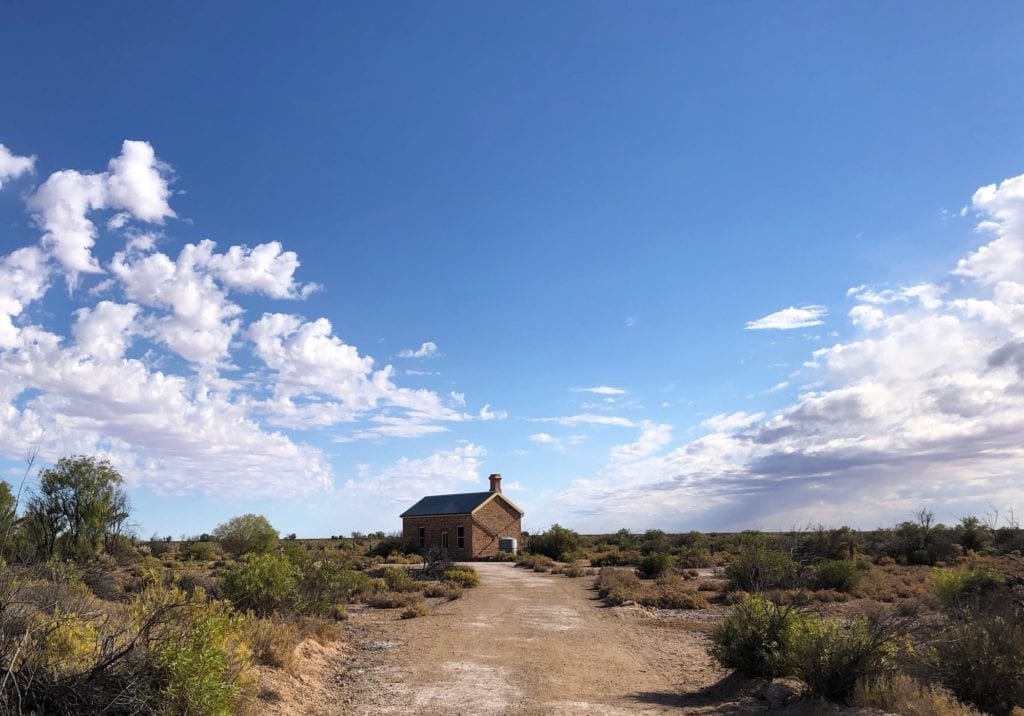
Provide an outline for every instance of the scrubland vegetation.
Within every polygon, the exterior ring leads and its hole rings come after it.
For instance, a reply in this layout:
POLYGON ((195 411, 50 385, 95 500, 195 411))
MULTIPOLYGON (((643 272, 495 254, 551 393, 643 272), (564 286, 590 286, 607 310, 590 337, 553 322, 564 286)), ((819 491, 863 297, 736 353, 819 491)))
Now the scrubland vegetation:
MULTIPOLYGON (((380 533, 318 540, 281 537, 265 517, 238 515, 191 539, 133 537, 129 507, 120 476, 107 462, 72 456, 41 472, 38 490, 16 497, 4 482, 0 492, 0 711, 15 713, 229 714, 260 711, 261 675, 272 669, 296 675, 296 647, 308 639, 327 645, 344 638, 344 622, 352 605, 393 610, 395 620, 428 616, 432 604, 457 598, 480 583, 475 570, 453 564, 438 550, 417 555, 396 537, 380 533)), ((1013 520, 965 517, 952 527, 935 524, 926 510, 892 528, 868 531, 816 528, 779 533, 667 534, 658 530, 587 537, 558 525, 527 538, 525 553, 496 557, 524 568, 574 578, 592 574, 598 595, 609 605, 665 610, 706 610, 711 653, 721 664, 754 678, 795 677, 810 696, 898 713, 1007 714, 1024 703, 1024 533, 1013 520)))
POLYGON ((431 603, 460 598, 463 590, 479 584, 471 567, 455 567, 441 554, 419 555, 403 552, 397 538, 381 534, 323 540, 282 539, 266 519, 258 515, 239 515, 194 538, 172 541, 170 537, 141 540, 130 534, 130 510, 120 474, 105 461, 76 455, 40 472, 39 489, 16 497, 5 482, 0 489, 0 713, 73 714, 230 714, 260 711, 261 679, 265 669, 277 669, 295 675, 295 649, 306 639, 326 645, 344 638, 343 621, 351 604, 402 610, 396 619, 427 616, 431 603))
POLYGON ((529 554, 519 557, 520 565, 537 570, 561 571, 556 560, 580 568, 600 568, 594 587, 609 605, 640 605, 660 609, 718 609, 724 612, 711 634, 712 655, 722 664, 754 678, 799 678, 809 696, 905 714, 1008 714, 1024 703, 1024 532, 1012 517, 1001 522, 996 514, 963 518, 953 527, 936 524, 927 509, 895 527, 869 531, 817 528, 780 533, 688 534, 669 535, 655 529, 639 535, 623 530, 613 535, 583 536, 556 525, 528 540, 529 554))

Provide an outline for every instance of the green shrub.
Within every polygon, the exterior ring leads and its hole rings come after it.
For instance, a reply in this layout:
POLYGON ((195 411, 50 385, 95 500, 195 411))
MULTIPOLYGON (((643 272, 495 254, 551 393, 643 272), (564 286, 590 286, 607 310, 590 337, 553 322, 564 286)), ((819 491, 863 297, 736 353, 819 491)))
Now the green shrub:
POLYGON ((726 574, 734 588, 750 592, 761 592, 774 588, 784 588, 790 585, 796 573, 796 566, 791 558, 774 547, 766 536, 760 533, 746 532, 741 537, 740 550, 734 556, 726 568, 726 574))
POLYGON ((282 555, 253 553, 248 555, 234 567, 226 572, 222 579, 222 586, 226 595, 239 610, 251 610, 259 616, 267 616, 275 611, 292 605, 296 599, 300 573, 298 569, 282 555))
POLYGON ((545 555, 530 555, 524 554, 516 557, 516 562, 517 566, 531 569, 536 572, 544 572, 549 571, 555 566, 555 562, 549 557, 545 555))
POLYGON ((865 617, 859 617, 845 623, 841 620, 807 615, 797 621, 788 645, 789 657, 792 673, 806 683, 810 692, 816 696, 836 701, 844 701, 851 695, 858 680, 875 677, 891 669, 894 650, 891 633, 865 617))
POLYGON ((673 558, 670 554, 662 552, 651 552, 642 559, 639 566, 639 573, 642 578, 654 578, 663 576, 672 570, 674 562, 673 558))
POLYGON ((186 543, 179 546, 177 552, 180 558, 189 561, 194 561, 209 562, 217 559, 220 555, 216 543, 212 542, 195 541, 186 543))
POLYGON ((735 607, 733 612, 715 628, 711 635, 712 643, 711 654, 724 666, 736 669, 748 675, 770 678, 788 674, 790 670, 790 658, 789 647, 795 631, 803 617, 792 607, 778 605, 762 597, 747 594, 735 607))
POLYGON ((1017 706, 1024 706, 1024 622, 1020 609, 1011 604, 1006 603, 998 606, 990 605, 984 611, 973 614, 970 618, 953 624, 932 646, 926 657, 933 675, 961 700, 991 714, 1008 714, 1017 706))
POLYGON ((598 553, 592 556, 590 560, 591 565, 595 567, 620 566, 624 564, 623 559, 623 554, 620 550, 616 549, 598 553))
POLYGON ((160 714, 191 714, 215 716, 228 716, 243 710, 254 694, 256 683, 251 667, 251 650, 248 643, 247 619, 237 613, 224 601, 205 601, 205 595, 199 592, 190 597, 179 589, 154 587, 142 594, 129 605, 129 614, 138 630, 149 623, 146 633, 149 650, 144 657, 153 670, 154 712, 160 714))
POLYGON ((415 580, 406 569, 399 567, 387 567, 383 570, 382 575, 388 589, 395 592, 409 592, 420 591, 422 585, 415 580))
POLYGON ((165 568, 159 559, 150 556, 145 558, 139 563, 133 567, 132 572, 133 576, 136 577, 143 586, 149 586, 159 584, 163 581, 166 572, 165 568))
POLYGON ((829 560, 819 563, 814 571, 811 581, 813 588, 821 590, 834 590, 845 593, 850 593, 857 587, 863 575, 863 571, 857 567, 857 563, 851 560, 829 560))
POLYGON ((562 574, 571 578, 576 578, 584 576, 587 574, 587 570, 578 564, 571 564, 562 569, 562 574))
POLYGON ((1003 575, 991 569, 977 568, 967 569, 936 569, 931 576, 931 590, 942 606, 950 611, 959 611, 970 608, 987 596, 1000 591, 1005 587, 1005 579, 1003 575))
POLYGON ((286 540, 281 543, 281 553, 293 564, 301 570, 305 571, 311 568, 313 562, 313 558, 308 549, 309 545, 305 545, 295 540, 286 540))
POLYGON ((473 588, 479 586, 480 582, 478 574, 470 567, 460 567, 460 568, 448 570, 443 574, 443 579, 456 584, 464 588, 473 588))
POLYGON ((325 561, 318 567, 310 567, 302 577, 298 590, 300 611, 306 614, 329 615, 336 605, 346 603, 359 594, 371 592, 370 579, 362 572, 346 568, 342 563, 331 561, 325 561))
POLYGON ((494 561, 501 562, 514 562, 516 558, 515 554, 508 552, 499 551, 494 557, 494 561))

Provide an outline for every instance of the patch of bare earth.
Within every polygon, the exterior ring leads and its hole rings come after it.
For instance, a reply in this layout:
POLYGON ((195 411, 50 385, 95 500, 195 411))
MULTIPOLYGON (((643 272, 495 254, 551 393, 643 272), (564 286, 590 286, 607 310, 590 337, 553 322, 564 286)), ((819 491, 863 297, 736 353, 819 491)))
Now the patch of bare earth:
POLYGON ((351 609, 346 649, 334 665, 320 666, 310 681, 321 681, 325 688, 310 686, 304 702, 281 701, 272 713, 351 714, 460 714, 469 715, 530 714, 616 716, 634 714, 725 714, 788 713, 794 716, 841 711, 823 704, 773 702, 764 696, 772 691, 765 682, 741 678, 718 666, 707 653, 707 631, 726 611, 721 608, 697 611, 661 612, 640 607, 605 607, 592 589, 592 579, 533 573, 504 563, 474 564, 481 577, 481 587, 466 591, 461 599, 435 605, 428 616, 400 621, 399 610, 351 609))
POLYGON ((675 712, 718 713, 753 699, 746 694, 746 683, 732 682, 706 653, 707 632, 679 619, 663 618, 641 608, 605 608, 591 588, 593 579, 533 573, 506 563, 474 564, 481 577, 481 587, 466 591, 461 599, 435 606, 427 617, 402 622, 394 612, 355 610, 350 625, 352 647, 383 641, 393 646, 372 653, 361 677, 347 684, 346 707, 353 714, 622 714, 675 712))
POLYGON ((351 649, 345 643, 337 642, 324 646, 312 639, 306 639, 296 646, 294 654, 294 663, 288 671, 266 667, 258 667, 259 692, 258 701, 255 711, 270 716, 282 716, 296 714, 306 714, 310 716, 333 716, 338 713, 340 676, 344 665, 349 659, 351 649))

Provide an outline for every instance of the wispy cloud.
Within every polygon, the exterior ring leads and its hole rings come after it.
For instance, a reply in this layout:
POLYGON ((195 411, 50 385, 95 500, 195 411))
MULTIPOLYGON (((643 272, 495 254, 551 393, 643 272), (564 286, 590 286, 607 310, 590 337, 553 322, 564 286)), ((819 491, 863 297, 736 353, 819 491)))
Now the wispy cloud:
POLYGON ((791 306, 755 320, 749 321, 746 325, 746 330, 789 330, 817 326, 823 323, 822 318, 829 314, 825 307, 818 305, 809 305, 799 308, 791 306))
POLYGON ((554 423, 568 427, 572 427, 584 424, 595 425, 601 425, 625 427, 631 427, 636 424, 627 418, 616 416, 593 414, 588 413, 569 416, 542 418, 538 418, 532 419, 536 422, 541 422, 554 423))
POLYGON ((409 349, 403 350, 398 353, 398 358, 426 358, 438 355, 438 348, 435 343, 428 341, 421 344, 418 349, 409 349))
POLYGON ((600 395, 610 396, 623 395, 627 393, 625 389, 602 385, 598 386, 588 387, 583 387, 571 388, 575 392, 583 392, 600 395))

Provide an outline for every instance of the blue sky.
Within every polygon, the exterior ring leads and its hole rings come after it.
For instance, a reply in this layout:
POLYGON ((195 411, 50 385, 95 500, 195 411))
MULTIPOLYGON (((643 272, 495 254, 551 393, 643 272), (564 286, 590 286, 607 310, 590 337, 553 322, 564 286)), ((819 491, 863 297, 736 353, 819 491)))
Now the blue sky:
POLYGON ((1018 4, 647 3, 639 7, 590 2, 306 7, 301 13, 267 3, 178 8, 120 4, 0 9, 0 470, 17 484, 26 451, 38 446, 43 465, 69 452, 109 456, 129 481, 140 533, 199 533, 242 511, 265 513, 280 530, 314 536, 399 527, 397 513, 424 493, 486 489, 486 474, 499 471, 533 531, 557 521, 581 530, 778 528, 817 522, 869 527, 904 518, 924 504, 948 522, 963 514, 1024 508, 1024 383, 1024 94, 1023 11, 1018 4))

